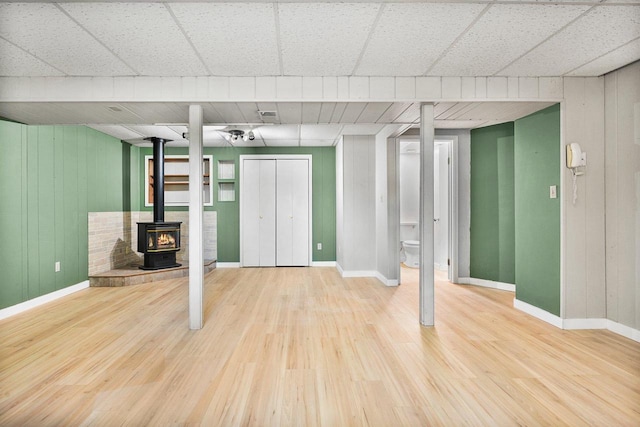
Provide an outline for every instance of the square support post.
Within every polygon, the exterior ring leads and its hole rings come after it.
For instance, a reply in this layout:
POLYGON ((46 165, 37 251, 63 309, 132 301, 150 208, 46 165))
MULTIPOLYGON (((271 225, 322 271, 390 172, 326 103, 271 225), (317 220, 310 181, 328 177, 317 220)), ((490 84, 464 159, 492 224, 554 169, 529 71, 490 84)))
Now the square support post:
POLYGON ((419 309, 420 323, 425 326, 434 326, 434 320, 434 191, 434 105, 425 103, 421 105, 420 132, 420 209, 419 214, 420 224, 420 260, 419 283, 419 293, 420 305, 419 309))
POLYGON ((189 112, 189 328, 193 330, 203 328, 203 288, 204 270, 203 247, 203 110, 201 105, 189 105, 189 112))

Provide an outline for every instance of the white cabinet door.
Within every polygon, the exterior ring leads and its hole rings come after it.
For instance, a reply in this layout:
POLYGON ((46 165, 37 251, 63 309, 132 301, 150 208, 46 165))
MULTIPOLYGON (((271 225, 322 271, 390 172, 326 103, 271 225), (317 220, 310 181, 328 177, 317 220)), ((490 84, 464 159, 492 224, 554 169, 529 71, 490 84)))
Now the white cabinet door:
POLYGON ((242 226, 242 266, 275 266, 276 256, 275 252, 276 242, 276 206, 275 202, 276 190, 275 174, 276 160, 257 160, 243 159, 242 212, 241 222, 242 226))
POLYGON ((276 209, 277 213, 277 240, 276 244, 277 252, 276 266, 309 266, 309 174, 308 159, 286 159, 277 161, 277 177, 276 181, 277 193, 276 209))

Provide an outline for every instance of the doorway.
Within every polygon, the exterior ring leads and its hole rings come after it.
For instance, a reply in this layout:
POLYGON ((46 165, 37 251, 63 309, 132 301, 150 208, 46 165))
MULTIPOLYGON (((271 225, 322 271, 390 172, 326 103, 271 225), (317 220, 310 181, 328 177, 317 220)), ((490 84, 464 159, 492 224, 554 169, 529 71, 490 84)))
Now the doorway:
MULTIPOLYGON (((458 281, 457 260, 457 152, 458 136, 435 135, 433 163, 434 182, 434 268, 440 274, 445 273, 448 280, 454 284, 458 281)), ((396 139, 397 150, 399 208, 399 246, 401 250, 400 260, 405 259, 405 240, 419 240, 419 197, 420 193, 419 164, 420 142, 419 137, 401 137, 396 139)), ((404 268, 410 268, 401 264, 399 271, 399 283, 402 283, 402 273, 404 268)))

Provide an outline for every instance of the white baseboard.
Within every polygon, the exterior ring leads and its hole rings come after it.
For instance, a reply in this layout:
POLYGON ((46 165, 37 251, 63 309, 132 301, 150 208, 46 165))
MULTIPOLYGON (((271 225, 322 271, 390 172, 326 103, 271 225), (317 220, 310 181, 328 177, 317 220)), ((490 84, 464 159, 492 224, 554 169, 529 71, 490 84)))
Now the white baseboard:
POLYGON ((85 281, 41 296, 6 308, 0 310, 0 320, 7 318, 20 313, 58 299, 84 289, 89 288, 89 280, 85 280, 85 281))
POLYGON ((398 284, 399 284, 397 279, 393 280, 394 279, 388 279, 383 275, 380 273, 376 271, 376 275, 375 277, 379 280, 386 286, 391 287, 398 286, 398 284))
POLYGON ((228 268, 240 268, 240 263, 238 262, 217 262, 216 264, 216 268, 223 268, 221 269, 228 268))
POLYGON ((342 269, 340 265, 336 263, 335 266, 338 271, 343 278, 361 277, 374 277, 381 281, 385 286, 398 286, 398 280, 392 280, 388 279, 381 274, 377 271, 361 270, 350 270, 346 271, 342 269))
POLYGON ((374 271, 356 270, 351 270, 349 271, 343 271, 341 275, 346 278, 355 277, 377 277, 378 272, 374 271))
POLYGON ((640 343, 640 330, 621 324, 611 320, 607 320, 607 328, 608 330, 640 343))
POLYGON ((552 325, 562 329, 563 327, 563 322, 561 318, 544 310, 527 303, 514 298, 514 308, 524 312, 531 315, 552 325))
POLYGON ((315 261, 311 263, 312 268, 313 267, 336 267, 336 261, 315 261))
POLYGON ((624 325, 608 319, 600 318, 567 319, 563 319, 537 307, 531 305, 527 303, 514 299, 514 308, 518 309, 537 318, 553 325, 559 328, 567 330, 582 330, 586 329, 605 330, 605 329, 640 343, 640 330, 624 325))
POLYGON ((601 318, 586 318, 582 319, 563 319, 563 329, 570 330, 595 329, 607 329, 607 319, 601 318))
POLYGON ((473 285, 478 286, 496 289, 507 291, 515 292, 516 286, 512 284, 487 280, 468 277, 458 277, 458 283, 461 284, 473 285))

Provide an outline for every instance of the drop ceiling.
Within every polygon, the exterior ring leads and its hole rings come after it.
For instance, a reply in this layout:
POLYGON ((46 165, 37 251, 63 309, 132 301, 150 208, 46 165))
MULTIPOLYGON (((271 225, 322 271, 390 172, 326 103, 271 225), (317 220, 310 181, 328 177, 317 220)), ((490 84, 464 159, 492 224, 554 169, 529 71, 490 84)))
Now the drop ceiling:
MULTIPOLYGON (((203 138, 205 146, 228 146, 227 130, 236 129, 255 132, 256 140, 234 142, 238 146, 326 146, 335 145, 341 135, 375 135, 387 125, 397 125, 399 130, 418 126, 420 118, 420 104, 396 102, 288 102, 266 103, 242 102, 222 102, 218 103, 202 103, 205 127, 203 138), (274 118, 262 119, 258 111, 270 111, 276 113, 274 118)), ((184 146, 183 133, 188 132, 188 104, 179 103, 71 103, 0 103, 0 116, 28 124, 83 124, 110 135, 137 145, 146 145, 143 137, 156 136, 174 140, 169 146, 184 146)), ((442 129, 475 128, 514 120, 554 104, 550 102, 441 102, 434 105, 435 126, 442 129)))
MULTIPOLYGON (((578 0, 556 1, 487 0, 401 1, 396 3, 379 0, 346 2, 280 1, 239 2, 200 1, 146 2, 0 2, 0 76, 54 77, 59 76, 562 76, 598 76, 640 59, 640 0, 578 0)), ((232 102, 203 104, 206 123, 256 130, 254 145, 331 145, 344 133, 376 134, 384 125, 414 126, 418 121, 418 103, 249 103, 232 102), (279 116, 263 127, 258 110, 276 110, 279 116)), ((187 106, 179 103, 4 103, 0 105, 0 116, 29 124, 85 124, 122 139, 135 140, 155 133, 180 137, 187 121, 187 106)), ((436 105, 436 126, 443 128, 472 128, 513 120, 545 107, 549 103, 441 103, 436 105)), ((219 128, 208 130, 204 143, 217 146, 225 142, 219 128)))

